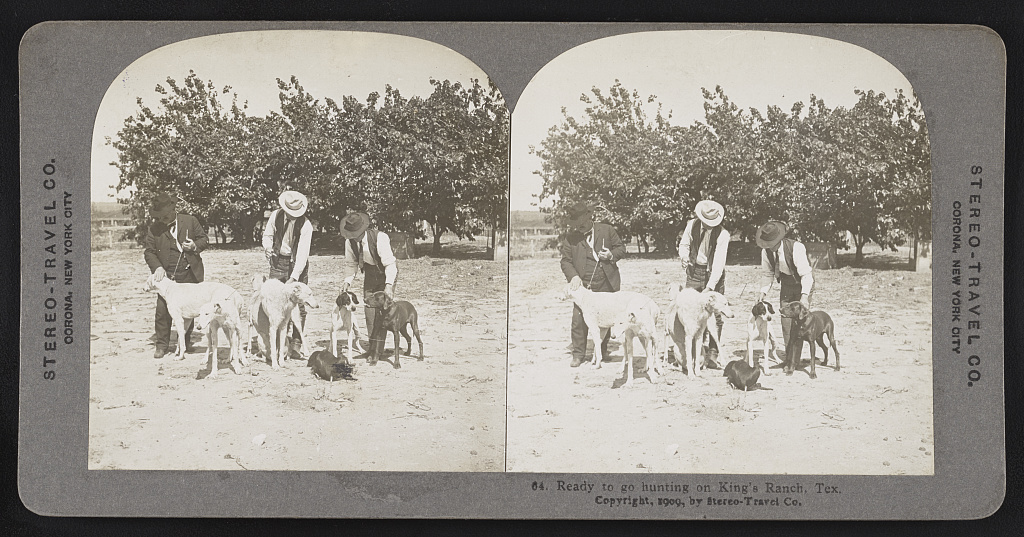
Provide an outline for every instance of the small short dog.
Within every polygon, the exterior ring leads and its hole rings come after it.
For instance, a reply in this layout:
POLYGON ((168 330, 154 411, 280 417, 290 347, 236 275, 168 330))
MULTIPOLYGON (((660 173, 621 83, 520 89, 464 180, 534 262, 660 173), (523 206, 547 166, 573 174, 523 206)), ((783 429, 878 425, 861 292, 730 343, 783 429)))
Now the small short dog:
POLYGON ((768 362, 770 354, 769 345, 773 354, 776 350, 776 342, 771 327, 772 316, 775 312, 772 304, 764 300, 756 302, 751 311, 751 315, 747 323, 747 333, 746 350, 747 364, 752 368, 756 367, 753 356, 753 343, 762 340, 764 352, 760 366, 763 370, 765 375, 770 375, 768 362))
POLYGON ((410 325, 418 343, 419 353, 418 360, 423 361, 423 346, 418 325, 418 315, 413 305, 406 301, 395 301, 384 292, 380 290, 367 297, 366 306, 379 309, 375 317, 374 326, 371 330, 370 339, 370 355, 368 359, 368 365, 375 365, 383 353, 386 333, 391 331, 394 335, 395 346, 394 359, 394 369, 400 368, 400 346, 399 331, 407 341, 408 346, 406 354, 411 356, 411 337, 408 331, 410 325))
POLYGON ((802 347, 804 341, 809 343, 811 359, 810 378, 816 378, 815 365, 815 343, 819 345, 825 354, 821 365, 828 366, 828 348, 824 342, 824 335, 828 335, 831 347, 835 355, 835 370, 840 371, 840 359, 834 335, 834 323, 830 316, 824 311, 811 311, 799 301, 785 303, 780 309, 780 314, 793 319, 790 336, 791 342, 787 345, 785 373, 789 376, 799 365, 796 358, 802 347))
POLYGON ((735 360, 728 363, 724 369, 723 376, 727 376, 729 384, 738 389, 745 391, 760 389, 765 390, 771 390, 771 388, 762 387, 757 381, 760 375, 760 368, 756 368, 752 367, 742 360, 735 360))
POLYGON ((352 375, 354 368, 344 357, 336 356, 325 350, 313 351, 307 362, 307 366, 311 368, 313 374, 325 380, 332 381, 336 379, 356 380, 352 375))
POLYGON ((351 361, 353 348, 361 354, 365 352, 359 342, 359 333, 357 325, 352 318, 360 303, 356 293, 345 291, 338 295, 335 307, 332 313, 331 342, 331 349, 336 357, 341 355, 338 348, 340 336, 344 332, 347 343, 346 359, 351 361))

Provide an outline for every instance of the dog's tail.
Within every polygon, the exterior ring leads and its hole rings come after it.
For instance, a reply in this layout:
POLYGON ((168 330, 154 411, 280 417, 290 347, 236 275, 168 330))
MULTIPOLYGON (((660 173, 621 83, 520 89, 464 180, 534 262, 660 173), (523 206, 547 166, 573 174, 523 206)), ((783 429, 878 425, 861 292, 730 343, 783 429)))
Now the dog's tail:
POLYGON ((765 387, 760 384, 761 383, 756 383, 753 387, 752 389, 757 390, 762 390, 773 391, 773 389, 771 388, 765 387))

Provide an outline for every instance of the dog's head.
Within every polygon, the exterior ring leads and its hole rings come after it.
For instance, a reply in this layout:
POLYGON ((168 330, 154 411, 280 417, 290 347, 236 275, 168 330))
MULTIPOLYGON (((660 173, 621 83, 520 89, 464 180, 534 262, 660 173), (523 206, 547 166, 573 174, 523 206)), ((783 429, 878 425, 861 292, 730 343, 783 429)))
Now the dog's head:
POLYGON ((779 312, 784 317, 791 318, 796 320, 801 323, 810 313, 808 308, 798 301, 794 301, 783 304, 780 308, 779 312))
POLYGON ((264 283, 267 279, 267 277, 261 273, 257 273, 252 276, 251 282, 253 291, 258 292, 261 290, 264 283))
POLYGON ((393 305, 394 301, 384 291, 379 291, 373 293, 366 297, 366 306, 379 309, 387 310, 393 305))
POLYGON ((770 322, 775 311, 771 303, 764 301, 759 301, 752 307, 751 314, 755 317, 764 317, 765 320, 770 322))
POLYGON ((288 292, 291 300, 297 304, 301 302, 313 308, 318 308, 319 306, 318 302, 314 296, 310 287, 303 283, 297 281, 287 285, 289 286, 288 292))
POLYGON ((219 317, 223 314, 223 310, 221 302, 217 301, 212 301, 201 306, 199 310, 199 314, 194 320, 194 328, 197 330, 203 331, 205 327, 209 326, 213 320, 219 317))
POLYGON ((673 301, 681 290, 685 287, 683 284, 676 282, 669 285, 669 297, 670 301, 673 301))
POLYGON ((339 310, 348 310, 352 312, 355 312, 360 302, 357 295, 350 291, 344 291, 337 296, 336 305, 339 310))
POLYGON ((728 318, 733 318, 734 314, 729 306, 728 299, 723 294, 713 291, 706 291, 702 293, 705 297, 706 302, 705 303, 707 308, 714 313, 718 313, 728 318))

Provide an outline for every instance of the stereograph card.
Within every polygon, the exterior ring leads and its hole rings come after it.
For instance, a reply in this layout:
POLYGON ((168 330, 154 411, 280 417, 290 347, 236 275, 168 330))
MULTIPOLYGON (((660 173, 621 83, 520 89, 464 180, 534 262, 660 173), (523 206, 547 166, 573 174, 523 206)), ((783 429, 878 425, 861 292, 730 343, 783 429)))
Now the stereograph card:
POLYGON ((699 519, 968 519, 988 516, 1002 504, 1005 488, 1003 381, 1003 234, 1005 51, 998 35, 981 26, 566 23, 59 22, 33 26, 20 47, 22 267, 19 491, 29 510, 51 516, 699 519))

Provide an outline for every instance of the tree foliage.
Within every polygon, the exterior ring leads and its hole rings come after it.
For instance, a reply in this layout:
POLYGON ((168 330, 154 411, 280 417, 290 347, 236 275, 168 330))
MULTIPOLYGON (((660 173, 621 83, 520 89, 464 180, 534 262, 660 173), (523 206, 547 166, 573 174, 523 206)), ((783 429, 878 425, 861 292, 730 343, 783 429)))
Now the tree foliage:
POLYGON ((422 221, 430 224, 434 235, 434 254, 440 253, 440 235, 451 232, 462 238, 507 225, 509 114, 493 82, 484 88, 476 79, 467 87, 458 82, 431 80, 433 91, 428 97, 403 97, 397 89, 387 85, 383 97, 374 91, 363 102, 351 96, 319 99, 306 91, 296 77, 278 81, 280 109, 264 117, 250 116, 229 88, 218 89, 191 72, 181 84, 170 78, 155 90, 162 96, 156 109, 149 108, 138 98, 139 111, 126 120, 116 139, 107 141, 118 151, 119 191, 128 192, 125 201, 137 228, 130 234, 140 240, 147 222, 147 207, 155 192, 166 191, 180 196, 180 210, 194 215, 208 225, 224 225, 238 242, 250 244, 266 210, 276 207, 276 198, 285 182, 296 184, 311 200, 307 214, 324 231, 335 230, 347 211, 367 211, 384 231, 403 231, 423 239, 422 221))
POLYGON ((786 221, 807 239, 849 248, 845 237, 852 234, 859 262, 866 240, 891 249, 911 239, 929 238, 931 174, 927 129, 919 102, 898 91, 891 99, 883 93, 855 90, 859 101, 850 108, 829 108, 823 100, 811 94, 807 104, 795 102, 788 112, 776 107, 744 110, 729 99, 722 87, 703 91, 705 119, 686 126, 674 125, 653 96, 643 98, 616 81, 607 94, 596 87, 580 98, 587 106, 579 120, 563 110, 563 121, 551 127, 541 145, 530 149, 541 158, 542 198, 556 200, 552 210, 557 220, 571 203, 588 202, 603 208, 601 217, 617 227, 622 234, 670 251, 699 199, 714 199, 727 207, 727 226, 741 237, 750 239, 759 225, 771 219, 786 221), (653 119, 644 111, 655 107, 653 119))

